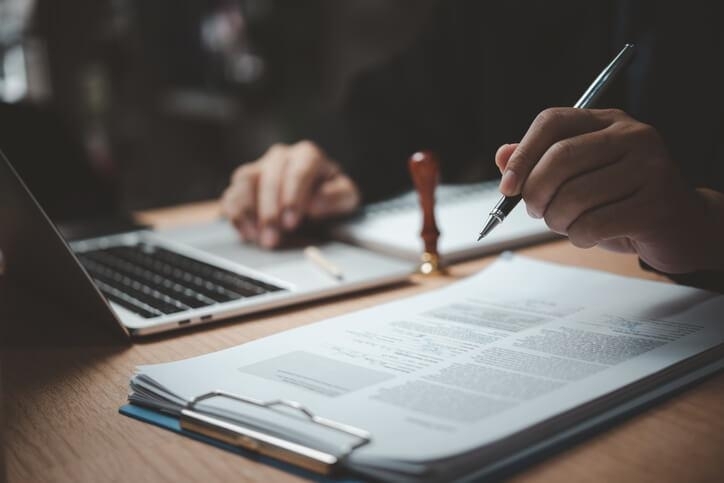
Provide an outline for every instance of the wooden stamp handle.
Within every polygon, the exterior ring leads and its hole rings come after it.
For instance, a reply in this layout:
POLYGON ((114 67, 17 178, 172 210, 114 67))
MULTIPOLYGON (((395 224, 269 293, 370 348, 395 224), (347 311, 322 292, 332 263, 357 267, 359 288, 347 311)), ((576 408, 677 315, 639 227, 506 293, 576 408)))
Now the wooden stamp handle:
POLYGON ((438 182, 439 174, 439 164, 436 156, 431 151, 421 151, 413 154, 409 159, 408 164, 412 179, 418 194, 423 213, 423 224, 421 232, 421 236, 424 240, 425 252, 438 257, 437 243, 440 233, 436 224, 434 211, 435 195, 435 190, 438 182))

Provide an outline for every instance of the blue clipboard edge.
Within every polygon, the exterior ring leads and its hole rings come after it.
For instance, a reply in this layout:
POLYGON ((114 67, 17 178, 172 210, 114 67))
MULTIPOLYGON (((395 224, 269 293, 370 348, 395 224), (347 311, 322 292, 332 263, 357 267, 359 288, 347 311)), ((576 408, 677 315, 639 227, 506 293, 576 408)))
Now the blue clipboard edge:
POLYGON ((359 483, 360 480, 345 478, 339 478, 325 477, 281 461, 255 453, 251 451, 221 442, 203 435, 183 430, 177 417, 145 407, 128 403, 119 408, 119 413, 123 415, 173 432, 236 454, 245 458, 268 465, 303 478, 323 483, 359 483))
MULTIPOLYGON (((495 463, 468 474, 459 476, 459 481, 479 481, 509 477, 526 467, 534 464, 553 454, 606 428, 610 424, 620 421, 662 400, 667 398, 724 369, 724 358, 710 363, 633 399, 614 407, 579 424, 502 459, 495 463)), ((194 433, 182 430, 178 418, 155 410, 127 403, 119 408, 120 414, 173 432, 222 449, 310 480, 327 483, 358 483, 360 480, 341 477, 337 478, 324 477, 286 463, 194 433)))

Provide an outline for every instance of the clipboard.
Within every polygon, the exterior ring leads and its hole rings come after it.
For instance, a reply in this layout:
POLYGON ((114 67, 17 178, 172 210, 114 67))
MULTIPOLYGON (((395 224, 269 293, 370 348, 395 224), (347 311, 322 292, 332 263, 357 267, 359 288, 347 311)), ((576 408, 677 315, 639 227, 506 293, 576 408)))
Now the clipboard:
MULTIPOLYGON (((600 413, 535 443, 512 452, 492 464, 486 465, 464 476, 466 480, 501 478, 512 475, 519 469, 549 456, 569 446, 573 442, 579 441, 639 412, 706 378, 724 369, 724 359, 713 353, 713 360, 708 360, 701 366, 624 402, 615 405, 600 413)), ((337 470, 351 471, 341 466, 342 460, 330 465, 320 467, 324 471, 316 471, 312 468, 300 466, 298 462, 291 459, 282 460, 280 456, 264 452, 258 447, 236 445, 219 437, 219 433, 214 431, 202 433, 191 429, 188 422, 184 423, 181 417, 133 404, 126 404, 119 409, 120 413, 128 417, 160 427, 190 438, 225 450, 298 476, 323 483, 358 483, 362 482, 348 473, 342 473, 337 470)), ((265 402, 237 396, 221 391, 215 391, 195 398, 195 402, 212 397, 231 397, 242 402, 268 407, 279 404, 281 400, 265 402)), ((284 401, 295 405, 292 401, 284 401)))
POLYGON ((133 404, 127 404, 118 409, 121 414, 174 432, 243 456, 263 462, 306 478, 322 481, 351 483, 359 480, 332 478, 332 475, 337 474, 345 458, 356 449, 369 443, 372 438, 368 431, 316 415, 297 401, 281 399, 263 401, 230 393, 225 391, 215 390, 196 397, 189 401, 178 416, 133 404), (310 422, 331 430, 356 438, 356 442, 350 445, 338 456, 321 450, 259 431, 208 413, 198 408, 198 404, 213 398, 224 398, 241 403, 268 409, 280 406, 299 412, 310 422))

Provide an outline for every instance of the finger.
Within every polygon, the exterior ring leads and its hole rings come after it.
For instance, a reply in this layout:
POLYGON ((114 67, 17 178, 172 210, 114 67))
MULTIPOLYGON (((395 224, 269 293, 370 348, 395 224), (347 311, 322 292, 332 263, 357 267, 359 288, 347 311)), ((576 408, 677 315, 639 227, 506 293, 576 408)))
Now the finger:
POLYGON ((303 142, 296 144, 290 153, 286 175, 283 180, 281 193, 282 215, 282 226, 288 230, 295 229, 307 208, 308 203, 315 189, 317 189, 321 181, 331 177, 338 172, 338 168, 328 160, 323 152, 313 144, 308 142, 303 142))
POLYGON ((257 237, 256 220, 256 192, 257 180, 256 175, 252 173, 252 175, 244 178, 237 178, 237 182, 228 187, 222 196, 221 204, 222 214, 230 220, 240 233, 245 240, 255 241, 257 237))
POLYGON ((238 193, 235 186, 231 185, 223 192, 220 201, 221 214, 228 219, 232 220, 237 217, 240 211, 238 205, 238 200, 240 193, 238 193))
POLYGON ((640 224, 640 220, 647 216, 647 210, 651 209, 641 200, 639 194, 634 196, 602 206, 581 215, 568 227, 568 237, 575 246, 582 248, 590 248, 603 241, 625 237, 629 237, 634 234, 640 224))
POLYGON ((256 185, 258 181, 259 175, 258 163, 248 163, 237 168, 234 172, 229 186, 222 196, 221 205, 223 215, 230 219, 234 219, 248 212, 255 212, 256 200, 255 196, 256 192, 256 185))
POLYGON ((504 144, 498 148, 495 157, 495 161, 497 166, 501 173, 503 173, 512 153, 513 153, 518 145, 518 143, 514 143, 510 144, 504 144))
MULTIPOLYGON (((546 211, 548 205, 560 187, 570 179, 619 161, 626 151, 626 144, 619 139, 614 139, 617 133, 613 125, 601 130, 587 133, 561 140, 553 144, 542 156, 532 169, 522 188, 522 193, 528 210, 532 217, 540 218, 546 211)), ((594 187, 594 189, 600 189, 604 187, 594 187)))
POLYGON ((287 162, 287 148, 273 148, 265 155, 263 163, 260 164, 261 168, 259 179, 257 197, 257 209, 258 225, 260 229, 259 241, 262 246, 269 248, 277 246, 280 240, 279 226, 281 186, 287 162))
POLYGON ((230 181, 230 186, 245 178, 249 178, 250 177, 254 178, 258 176, 260 163, 263 158, 252 162, 248 162, 241 165, 233 171, 230 181))
POLYGON ((606 240, 599 242, 597 246, 613 252, 620 253, 635 253, 636 251, 633 246, 630 239, 625 237, 617 238, 606 240))
POLYGON ((309 205, 308 212, 309 216, 314 219, 319 219, 331 216, 344 214, 352 212, 359 206, 360 200, 360 195, 356 186, 349 177, 341 174, 322 184, 317 192, 313 197, 309 205))
POLYGON ((623 160, 583 174, 566 181, 559 187, 552 199, 545 209, 544 217, 547 225, 557 233, 566 234, 570 225, 584 213, 612 203, 632 197, 644 184, 643 174, 631 173, 628 164, 623 160))
POLYGON ((550 108, 540 113, 535 119, 507 163, 500 185, 500 191, 507 196, 512 196, 520 193, 522 187, 533 167, 548 149, 552 145, 560 140, 603 128, 611 123, 610 116, 607 111, 594 111, 585 109, 565 108, 550 108))
POLYGON ((221 210, 222 216, 226 217, 229 221, 236 229, 244 240, 249 239, 249 235, 245 230, 246 227, 242 224, 243 218, 238 207, 240 194, 237 186, 233 185, 226 189, 221 198, 221 210))

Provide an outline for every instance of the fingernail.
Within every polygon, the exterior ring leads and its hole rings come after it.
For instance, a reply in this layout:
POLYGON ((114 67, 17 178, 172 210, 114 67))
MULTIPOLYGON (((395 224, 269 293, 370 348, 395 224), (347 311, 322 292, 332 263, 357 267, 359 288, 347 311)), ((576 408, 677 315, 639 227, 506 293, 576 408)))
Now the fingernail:
POLYGON ((537 219, 540 219, 542 216, 538 211, 528 206, 526 206, 527 211, 530 217, 537 219))
POLYGON ((516 194, 517 190, 517 185, 518 181, 517 176, 512 170, 506 169, 503 175, 499 186, 500 192, 506 195, 512 195, 516 194))
POLYGON ((293 209, 288 208, 284 210, 282 217, 282 222, 284 227, 289 230, 294 229, 297 225, 299 221, 299 218, 297 214, 293 209))
POLYGON ((263 228, 261 233, 260 240, 261 245, 265 247, 269 248, 273 247, 277 245, 279 240, 279 235, 277 230, 268 226, 263 228))

